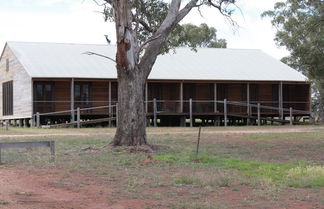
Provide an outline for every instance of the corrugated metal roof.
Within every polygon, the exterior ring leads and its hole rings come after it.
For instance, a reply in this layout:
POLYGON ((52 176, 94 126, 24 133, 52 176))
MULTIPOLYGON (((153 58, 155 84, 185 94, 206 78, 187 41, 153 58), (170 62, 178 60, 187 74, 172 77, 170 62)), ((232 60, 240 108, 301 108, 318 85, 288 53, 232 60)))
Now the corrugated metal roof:
MULTIPOLYGON (((174 53, 159 56, 148 79, 167 80, 235 80, 258 81, 306 81, 306 77, 300 73, 259 50, 251 49, 226 49, 202 48, 195 52, 187 48, 180 48, 174 53)), ((90 51, 114 58, 116 50, 115 46, 82 44, 41 43, 19 42, 8 42, 7 44, 32 78, 45 77, 57 78, 116 78, 115 63, 107 59, 93 55, 90 56, 83 53, 90 51)))

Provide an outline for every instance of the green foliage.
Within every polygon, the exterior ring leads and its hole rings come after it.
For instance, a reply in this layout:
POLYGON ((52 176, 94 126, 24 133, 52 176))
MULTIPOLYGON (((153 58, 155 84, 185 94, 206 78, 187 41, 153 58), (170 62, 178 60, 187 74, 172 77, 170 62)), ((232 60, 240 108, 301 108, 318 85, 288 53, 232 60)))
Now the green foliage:
MULTIPOLYGON (((161 53, 167 53, 171 50, 175 50, 176 47, 182 47, 184 46, 192 48, 194 51, 198 47, 225 48, 227 47, 227 43, 225 39, 217 39, 216 34, 216 29, 204 23, 198 26, 191 24, 175 25, 172 31, 162 47, 161 53)), ((137 37, 137 41, 141 44, 152 38, 154 34, 157 30, 164 20, 166 16, 169 9, 169 4, 162 0, 134 0, 133 3, 134 23, 133 28, 136 32, 137 37)), ((105 21, 114 21, 113 11, 111 7, 106 7, 104 11, 105 21)), ((226 12, 232 13, 234 10, 229 10, 226 12)))
MULTIPOLYGON (((319 107, 314 107, 323 110, 324 108, 324 31, 324 4, 322 0, 288 0, 285 2, 279 2, 275 4, 274 10, 265 12, 261 15, 264 17, 267 16, 272 18, 272 24, 276 27, 277 31, 275 40, 279 46, 285 46, 290 51, 291 55, 282 59, 282 61, 296 69, 300 70, 312 80, 314 80, 319 91, 319 107)), ((324 117, 324 113, 322 113, 322 117, 324 117)))
POLYGON ((172 43, 173 46, 185 46, 190 47, 194 49, 197 47, 203 47, 222 48, 226 48, 227 44, 225 39, 222 39, 218 40, 216 36, 216 29, 212 27, 208 27, 208 25, 204 23, 198 26, 191 24, 186 24, 179 26, 179 28, 172 33, 171 32, 171 37, 168 39, 175 40, 172 43))

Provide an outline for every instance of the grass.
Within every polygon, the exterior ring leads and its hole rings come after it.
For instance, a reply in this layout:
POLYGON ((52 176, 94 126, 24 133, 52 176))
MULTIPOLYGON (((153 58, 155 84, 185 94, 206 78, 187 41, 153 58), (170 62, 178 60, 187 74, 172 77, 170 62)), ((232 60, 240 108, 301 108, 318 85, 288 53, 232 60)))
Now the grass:
MULTIPOLYGON (((318 127, 309 126, 304 129, 311 132, 289 133, 230 133, 225 131, 250 129, 245 127, 214 128, 210 127, 202 129, 200 152, 197 160, 194 153, 197 136, 197 128, 148 128, 149 143, 157 145, 160 149, 153 154, 153 162, 144 165, 140 162, 148 157, 146 153, 130 153, 124 148, 103 148, 112 139, 114 130, 110 128, 86 129, 77 130, 73 129, 10 129, 8 132, 1 130, 0 135, 17 135, 30 134, 34 136, 0 138, 0 141, 23 141, 56 140, 56 163, 49 163, 50 154, 48 149, 39 149, 3 150, 2 155, 2 161, 11 166, 22 168, 42 168, 58 171, 60 178, 55 182, 51 182, 51 186, 73 189, 74 185, 100 184, 113 190, 112 196, 107 197, 107 202, 115 203, 122 199, 155 200, 148 208, 234 208, 238 205, 242 204, 249 208, 266 201, 269 206, 287 207, 284 200, 292 196, 300 196, 304 194, 314 194, 312 201, 322 202, 321 193, 324 187, 324 163, 323 159, 324 141, 324 130, 318 127), (224 189, 233 193, 242 193, 242 197, 230 202, 223 200, 222 193, 224 189), (80 179, 75 179, 74 175, 80 175, 85 177, 80 179), (93 149, 83 150, 89 147, 93 149)), ((261 130, 271 130, 275 128, 270 126, 261 130)), ((30 169, 31 174, 38 169, 30 169)))

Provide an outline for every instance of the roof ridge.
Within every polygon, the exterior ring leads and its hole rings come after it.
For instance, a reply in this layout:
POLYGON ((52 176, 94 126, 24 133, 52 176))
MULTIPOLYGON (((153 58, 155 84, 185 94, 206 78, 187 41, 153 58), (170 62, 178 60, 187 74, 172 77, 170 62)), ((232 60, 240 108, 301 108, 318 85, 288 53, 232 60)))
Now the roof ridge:
POLYGON ((103 46, 114 46, 116 45, 108 44, 110 45, 106 44, 101 44, 97 43, 99 44, 91 43, 79 43, 63 42, 38 42, 30 41, 32 42, 26 41, 7 41, 6 43, 10 44, 11 43, 29 44, 51 44, 56 45, 54 44, 67 45, 86 45, 103 46))
MULTIPOLYGON (((28 41, 7 41, 8 44, 13 43, 30 44, 50 44, 71 45, 85 45, 102 46, 117 46, 113 44, 108 44, 90 43, 81 43, 63 42, 46 42, 28 41)), ((258 51, 262 51, 261 49, 255 48, 221 48, 203 47, 196 47, 196 49, 201 50, 199 49, 208 50, 245 50, 258 51)), ((181 46, 183 47, 178 47, 175 49, 189 49, 192 47, 181 46)))

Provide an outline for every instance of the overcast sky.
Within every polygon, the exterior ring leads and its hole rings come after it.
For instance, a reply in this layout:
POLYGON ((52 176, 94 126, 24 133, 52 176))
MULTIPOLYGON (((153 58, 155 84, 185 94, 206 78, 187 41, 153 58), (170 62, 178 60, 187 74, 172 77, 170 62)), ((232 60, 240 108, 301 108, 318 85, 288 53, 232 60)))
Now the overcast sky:
MULTIPOLYGON (((0 47, 2 48, 6 41, 25 41, 42 42, 85 43, 106 44, 104 34, 108 34, 114 44, 115 38, 114 24, 105 22, 101 13, 102 8, 98 6, 91 0, 0 0, 0 47)), ((216 27, 218 38, 225 38, 228 43, 228 48, 247 48, 260 49, 274 57, 279 59, 288 54, 286 50, 282 48, 278 48, 273 41, 275 30, 271 25, 269 19, 261 19, 260 15, 263 11, 271 9, 278 0, 237 0, 238 5, 242 11, 237 10, 232 18, 241 26, 235 31, 226 20, 214 9, 208 9, 204 8, 201 10, 203 17, 195 10, 183 20, 183 23, 190 23, 199 24, 205 22, 210 26, 216 27)))

